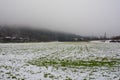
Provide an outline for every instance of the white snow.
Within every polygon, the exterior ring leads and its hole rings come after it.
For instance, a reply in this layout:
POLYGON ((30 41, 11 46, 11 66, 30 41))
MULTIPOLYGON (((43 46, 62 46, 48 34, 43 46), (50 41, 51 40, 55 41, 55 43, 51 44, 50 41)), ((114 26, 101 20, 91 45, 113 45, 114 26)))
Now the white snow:
POLYGON ((99 60, 103 58, 109 58, 107 59, 113 58, 120 59, 120 44, 118 43, 107 43, 109 44, 102 43, 98 44, 96 43, 74 42, 76 43, 70 42, 64 42, 66 43, 58 42, 50 42, 48 43, 7 43, 5 44, 1 43, 0 46, 0 80, 63 80, 67 79, 80 80, 85 80, 83 79, 90 80, 119 80, 120 78, 120 69, 119 65, 115 67, 84 67, 82 66, 74 68, 66 67, 56 67, 58 68, 51 66, 38 66, 29 64, 28 61, 30 61, 34 59, 42 57, 46 57, 49 59, 57 58, 62 59, 68 59, 77 60, 75 59, 84 60, 93 60, 97 59, 99 60))

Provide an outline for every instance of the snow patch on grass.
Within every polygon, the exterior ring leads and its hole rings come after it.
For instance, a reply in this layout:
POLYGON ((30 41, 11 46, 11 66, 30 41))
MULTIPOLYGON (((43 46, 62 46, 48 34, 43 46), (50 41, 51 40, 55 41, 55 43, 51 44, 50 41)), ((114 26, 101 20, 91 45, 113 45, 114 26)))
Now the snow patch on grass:
POLYGON ((107 43, 109 44, 103 43, 96 43, 76 42, 63 42, 65 43, 59 42, 52 42, 48 43, 14 43, 0 44, 0 80, 47 80, 94 80, 119 80, 120 78, 120 44, 116 43, 107 43))

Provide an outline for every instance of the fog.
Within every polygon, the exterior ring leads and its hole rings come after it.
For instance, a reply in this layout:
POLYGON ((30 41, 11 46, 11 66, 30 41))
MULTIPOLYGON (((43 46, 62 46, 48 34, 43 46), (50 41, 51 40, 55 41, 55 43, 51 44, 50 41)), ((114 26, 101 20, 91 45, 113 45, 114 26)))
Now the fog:
POLYGON ((52 30, 68 32, 77 34, 81 35, 94 36, 99 36, 104 35, 105 31, 107 33, 107 37, 108 36, 120 35, 120 0, 0 0, 0 25, 21 25, 32 26, 36 28, 46 28, 52 30))

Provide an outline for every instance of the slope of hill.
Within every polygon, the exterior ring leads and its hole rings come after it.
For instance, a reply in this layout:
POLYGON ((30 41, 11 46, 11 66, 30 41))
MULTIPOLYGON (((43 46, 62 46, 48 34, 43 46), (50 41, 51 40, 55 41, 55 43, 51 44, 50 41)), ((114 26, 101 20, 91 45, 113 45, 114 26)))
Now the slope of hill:
POLYGON ((82 37, 78 35, 68 33, 58 32, 52 31, 45 29, 36 29, 25 27, 21 26, 23 27, 18 27, 4 26, 0 26, 0 42, 39 42, 43 41, 41 42, 56 41, 74 41, 78 40, 77 41, 81 40, 82 37))

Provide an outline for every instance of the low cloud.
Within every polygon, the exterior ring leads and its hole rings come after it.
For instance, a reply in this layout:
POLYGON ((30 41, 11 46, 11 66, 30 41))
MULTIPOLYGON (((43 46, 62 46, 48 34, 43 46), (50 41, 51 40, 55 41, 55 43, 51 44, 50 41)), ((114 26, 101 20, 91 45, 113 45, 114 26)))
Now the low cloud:
POLYGON ((108 35, 108 36, 119 35, 120 33, 120 14, 120 4, 119 6, 120 1, 118 0, 73 0, 49 0, 0 0, 0 24, 3 25, 5 24, 10 25, 21 25, 32 26, 38 28, 45 28, 53 30, 68 32, 69 32, 82 35, 98 35, 96 36, 104 35, 105 31, 108 35))

